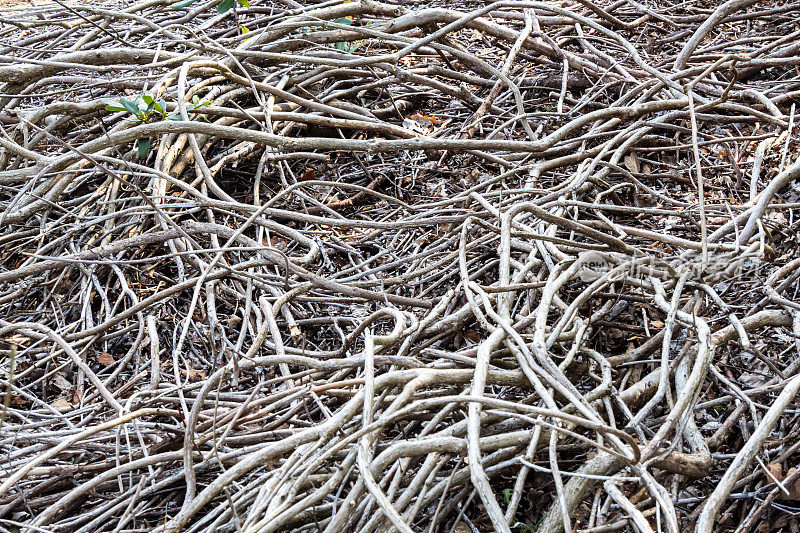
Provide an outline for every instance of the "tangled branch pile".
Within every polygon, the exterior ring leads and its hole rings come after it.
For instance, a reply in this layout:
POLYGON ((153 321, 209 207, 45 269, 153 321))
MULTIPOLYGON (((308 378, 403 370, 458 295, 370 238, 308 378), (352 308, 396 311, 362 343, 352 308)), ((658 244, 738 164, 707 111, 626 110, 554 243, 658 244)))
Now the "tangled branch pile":
POLYGON ((0 14, 0 214, 0 336, 2 359, 0 522, 3 531, 532 531, 751 531, 756 526, 798 528, 800 421, 795 396, 800 386, 798 278, 795 102, 800 92, 800 3, 759 2, 515 1, 453 5, 333 1, 180 2, 149 0, 119 7, 67 3, 0 14))

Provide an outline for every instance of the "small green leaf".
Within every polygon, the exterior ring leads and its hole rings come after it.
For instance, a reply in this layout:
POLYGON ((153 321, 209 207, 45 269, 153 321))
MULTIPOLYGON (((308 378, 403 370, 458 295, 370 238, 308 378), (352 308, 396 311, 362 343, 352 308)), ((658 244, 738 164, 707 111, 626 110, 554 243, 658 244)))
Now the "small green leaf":
POLYGON ((113 100, 108 99, 104 99, 100 101, 105 105, 105 110, 110 111, 117 112, 127 110, 121 106, 120 102, 113 100))
POLYGON ((249 0, 236 0, 239 5, 249 8, 250 7, 249 0))
POLYGON ((216 10, 217 8, 217 12, 221 14, 225 13, 232 8, 234 4, 234 0, 221 0, 217 5, 216 10))
POLYGON ((120 102, 124 109, 137 116, 140 116, 140 111, 139 107, 135 103, 128 99, 121 97, 120 102))
POLYGON ((182 9, 190 6, 196 2, 198 0, 183 0, 169 6, 172 9, 182 9))
POLYGON ((150 146, 150 138, 143 138, 137 140, 137 146, 138 154, 140 158, 144 158, 147 156, 150 146))
POLYGON ((352 17, 342 17, 334 20, 333 22, 336 23, 344 25, 352 25, 353 21, 352 17))
POLYGON ((346 51, 346 43, 344 42, 339 42, 335 43, 335 48, 338 50, 342 51, 346 51))
POLYGON ((175 121, 181 121, 182 119, 181 115, 180 114, 177 114, 167 117, 168 120, 175 121))
POLYGON ((141 96, 142 100, 148 105, 152 104, 154 102, 154 98, 151 96, 146 94, 141 96))

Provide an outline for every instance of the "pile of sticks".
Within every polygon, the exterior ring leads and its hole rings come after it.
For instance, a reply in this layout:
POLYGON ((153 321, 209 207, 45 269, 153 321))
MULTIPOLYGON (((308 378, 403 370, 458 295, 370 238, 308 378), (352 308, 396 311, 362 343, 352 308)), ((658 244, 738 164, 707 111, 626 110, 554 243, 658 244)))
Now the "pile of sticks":
POLYGON ((244 0, 148 0, 120 5, 63 3, 0 10, 0 396, 0 531, 429 531, 740 531, 800 527, 799 407, 800 365, 797 152, 795 103, 800 95, 800 2, 723 2, 553 1, 423 2, 244 0))

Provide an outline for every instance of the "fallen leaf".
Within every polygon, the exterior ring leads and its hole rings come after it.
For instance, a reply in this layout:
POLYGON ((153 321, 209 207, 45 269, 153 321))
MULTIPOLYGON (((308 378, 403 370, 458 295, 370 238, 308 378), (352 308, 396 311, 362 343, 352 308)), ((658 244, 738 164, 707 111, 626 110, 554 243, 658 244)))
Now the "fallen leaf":
POLYGON ((785 500, 800 501, 800 479, 797 479, 789 483, 784 483, 785 480, 793 475, 797 471, 796 467, 791 468, 786 472, 784 473, 782 465, 779 463, 771 463, 766 466, 767 471, 776 479, 784 485, 788 492, 788 494, 782 491, 779 492, 779 498, 785 500))
POLYGON ((201 369, 201 370, 192 369, 191 367, 186 370, 182 370, 181 373, 187 377, 188 381, 193 382, 197 382, 206 379, 206 371, 201 369))
MULTIPOLYGON (((793 501, 800 501, 800 479, 797 479, 791 483, 784 485, 789 492, 789 494, 787 498, 793 501)), ((786 474, 785 479, 791 476, 797 469, 796 467, 792 467, 786 474)))
POLYGON ((440 125, 441 121, 437 118, 435 116, 419 114, 420 119, 424 119, 434 124, 435 125, 440 125))
POLYGON ((769 473, 781 482, 785 477, 783 474, 783 466, 779 463, 771 463, 765 466, 769 473))
POLYGON ((11 395, 10 405, 14 407, 27 408, 31 406, 32 402, 23 396, 16 394, 11 395))
POLYGON ((67 400, 63 398, 58 398, 50 405, 55 409, 59 410, 66 409, 70 409, 72 408, 72 404, 67 400))
POLYGON ((623 161, 625 166, 630 173, 638 174, 640 170, 640 166, 638 156, 632 153, 626 156, 625 156, 623 161))
POLYGON ((434 117, 425 115, 419 113, 415 113, 405 119, 403 123, 403 127, 413 131, 422 135, 428 135, 434 132, 437 125, 441 124, 441 121, 434 117))
POLYGON ((73 385, 65 376, 60 373, 57 373, 52 376, 52 384, 62 391, 68 391, 72 389, 73 385))
POLYGON ((107 366, 114 364, 116 362, 114 358, 110 354, 103 350, 96 358, 97 362, 102 365, 107 366))
POLYGON ((238 327, 241 323, 242 322, 242 318, 240 316, 236 315, 232 315, 228 318, 227 322, 227 326, 230 328, 234 328, 238 327))

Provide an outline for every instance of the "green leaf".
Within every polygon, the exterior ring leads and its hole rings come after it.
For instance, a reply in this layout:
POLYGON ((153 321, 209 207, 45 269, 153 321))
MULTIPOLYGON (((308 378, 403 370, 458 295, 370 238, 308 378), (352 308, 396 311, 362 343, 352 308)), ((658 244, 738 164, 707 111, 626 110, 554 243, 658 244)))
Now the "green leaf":
POLYGON ((137 146, 138 154, 140 158, 144 158, 147 156, 150 146, 150 138, 143 138, 137 140, 137 146))
POLYGON ((239 5, 249 8, 250 7, 249 0, 236 0, 239 5))
POLYGON ((113 100, 108 99, 104 99, 100 101, 105 105, 105 110, 110 111, 117 112, 127 110, 121 106, 120 102, 113 100))
POLYGON ((336 23, 344 25, 352 25, 353 23, 352 17, 342 17, 334 20, 333 22, 336 23))
POLYGON ((169 6, 172 9, 182 9, 190 6, 196 2, 198 0, 183 0, 169 6))
POLYGON ((128 99, 122 97, 120 100, 121 105, 128 111, 136 116, 140 116, 141 111, 135 103, 128 99))
POLYGON ((163 116, 166 114, 167 110, 166 103, 163 99, 160 99, 156 101, 155 100, 154 107, 157 112, 163 116))
POLYGON ((338 42, 336 43, 335 44, 335 48, 338 50, 345 51, 347 50, 345 42, 338 42))
POLYGON ((221 0, 217 5, 216 10, 217 8, 217 12, 221 14, 225 13, 232 8, 234 4, 234 0, 221 0))
POLYGON ((154 98, 151 96, 146 94, 141 96, 142 100, 148 105, 152 104, 154 102, 154 98))
POLYGON ((181 121, 182 119, 181 115, 180 114, 177 114, 167 117, 167 120, 176 121, 181 121))

